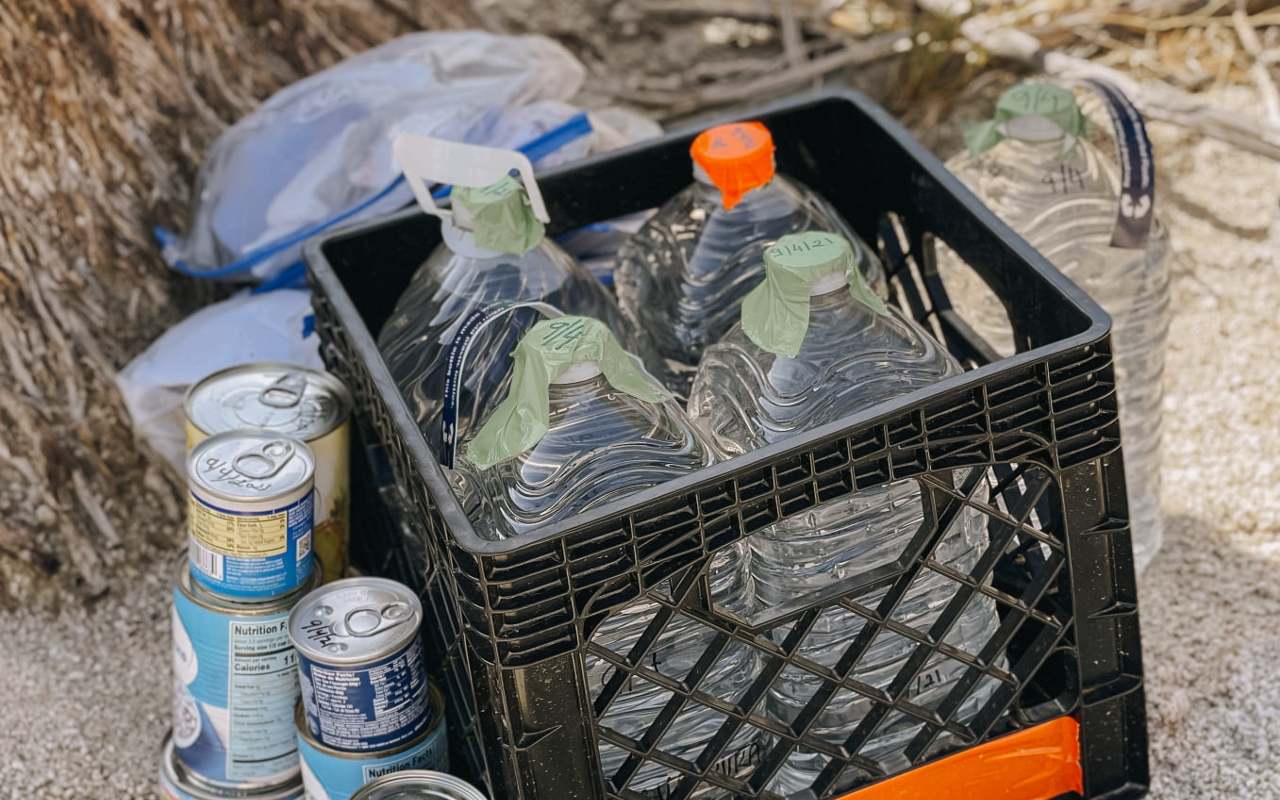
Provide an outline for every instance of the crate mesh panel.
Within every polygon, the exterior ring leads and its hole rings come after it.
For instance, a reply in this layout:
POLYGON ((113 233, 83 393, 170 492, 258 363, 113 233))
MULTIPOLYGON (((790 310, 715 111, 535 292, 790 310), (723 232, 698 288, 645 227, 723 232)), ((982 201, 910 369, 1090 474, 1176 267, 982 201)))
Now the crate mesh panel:
POLYGON ((727 796, 774 798, 809 787, 819 796, 890 775, 998 732, 1012 731, 1073 706, 1076 700, 1035 682, 1039 669, 1056 649, 1071 643, 1071 606, 1061 587, 1064 546, 1060 533, 1040 521, 1053 518, 1058 489, 1045 469, 1032 465, 1008 465, 974 474, 966 490, 934 477, 921 478, 917 502, 934 495, 949 514, 922 514, 926 546, 894 573, 774 624, 755 627, 710 603, 715 568, 692 569, 649 592, 644 599, 598 622, 584 658, 609 786, 618 797, 673 798, 727 796), (962 564, 934 557, 960 515, 980 518, 985 540, 962 564), (805 786, 779 778, 780 765, 804 765, 805 786), (621 629, 627 634, 601 644, 601 632, 621 629), (729 675, 707 686, 706 678, 718 671, 729 675), (913 595, 931 602, 908 607, 913 595))

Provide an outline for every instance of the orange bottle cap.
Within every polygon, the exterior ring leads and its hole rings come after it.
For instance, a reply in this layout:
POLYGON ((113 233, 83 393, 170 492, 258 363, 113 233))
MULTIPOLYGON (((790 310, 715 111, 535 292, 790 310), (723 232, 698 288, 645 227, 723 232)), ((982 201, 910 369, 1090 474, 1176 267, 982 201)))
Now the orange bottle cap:
POLYGON ((704 131, 693 141, 690 152, 694 161, 721 192, 724 209, 733 209, 746 193, 768 183, 775 175, 774 154, 775 148, 769 130, 760 122, 753 121, 717 126, 704 131))

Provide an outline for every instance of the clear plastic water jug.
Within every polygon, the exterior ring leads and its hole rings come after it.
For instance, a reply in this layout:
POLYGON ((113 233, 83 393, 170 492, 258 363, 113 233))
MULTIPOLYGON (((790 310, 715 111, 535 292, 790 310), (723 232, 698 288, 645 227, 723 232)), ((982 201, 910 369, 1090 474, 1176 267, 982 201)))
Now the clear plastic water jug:
MULTIPOLYGON (((760 282, 763 274, 762 255, 765 248, 784 235, 809 230, 825 230, 853 236, 847 225, 827 202, 797 182, 775 173, 774 144, 769 131, 758 121, 713 127, 696 137, 691 148, 694 182, 663 206, 620 251, 615 272, 615 286, 624 312, 651 336, 664 368, 660 378, 682 397, 686 395, 704 349, 718 340, 737 320, 741 299, 760 282)), ((882 288, 884 279, 878 263, 871 261, 866 277, 873 287, 882 288)))
MULTIPOLYGON (((624 351, 606 325, 583 317, 563 317, 535 323, 516 348, 514 373, 506 396, 469 440, 451 478, 461 502, 482 536, 497 540, 519 536, 712 464, 712 451, 667 390, 643 369, 638 359, 624 351)), ((642 659, 644 667, 674 681, 684 681, 713 641, 715 630, 678 613, 670 618, 642 659)), ((639 742, 673 694, 669 690, 633 674, 600 719, 601 726, 639 742)), ((723 714, 689 699, 656 745, 661 752, 694 761, 724 722, 723 714)), ((644 598, 608 616, 592 634, 591 642, 621 659, 628 658, 662 606, 644 598)), ((696 687, 700 691, 726 700, 740 697, 753 678, 754 651, 735 642, 724 649, 696 687)), ((750 576, 741 546, 720 551, 709 566, 710 592, 715 601, 744 612, 740 604, 750 600, 750 576)), ((674 774, 658 762, 646 761, 625 784, 631 791, 656 798, 667 797, 674 774)), ((755 731, 745 725, 721 753, 720 768, 736 773, 751 768, 755 731)), ((587 682, 594 702, 617 669, 604 657, 586 655, 587 682)), ((606 776, 616 774, 628 756, 625 750, 605 740, 599 751, 606 776)))
MULTIPOLYGON (((1160 510, 1160 448, 1165 352, 1170 320, 1169 240, 1166 228, 1155 221, 1144 249, 1111 246, 1121 197, 1119 176, 1112 160, 1084 135, 1084 118, 1071 90, 1049 84, 1025 83, 1011 89, 999 101, 996 119, 970 133, 971 148, 951 159, 946 165, 990 208, 1110 314, 1133 545, 1137 569, 1144 570, 1159 549, 1164 534, 1160 510)), ((1002 357, 1016 351, 1009 318, 1001 301, 949 248, 938 245, 938 267, 955 307, 1002 357)))
MULTIPOLYGON (((861 241, 817 231, 784 237, 764 252, 766 280, 743 301, 742 321, 706 351, 689 399, 689 412, 723 458, 780 441, 960 372, 957 363, 923 329, 880 300, 862 278, 873 255, 861 241)), ((859 491, 788 518, 748 538, 754 598, 751 607, 758 623, 839 592, 873 570, 902 562, 926 519, 919 483, 902 480, 859 491)), ((824 610, 797 649, 797 655, 833 669, 869 623, 854 612, 835 604, 824 610)), ((922 568, 892 614, 895 620, 919 630, 928 631, 961 585, 927 566, 922 568)), ((967 505, 957 514, 932 553, 932 558, 964 574, 972 571, 988 542, 982 514, 967 505)), ((857 681, 887 691, 916 645, 909 639, 882 629, 849 673, 857 681)), ((869 697, 842 688, 831 697, 809 728, 809 734, 842 744, 873 706, 869 697)), ((790 724, 825 683, 815 674, 789 664, 769 691, 766 713, 790 724)), ((976 657, 998 624, 994 601, 975 594, 944 637, 946 643, 976 657)), ((903 696, 919 706, 937 709, 967 668, 957 660, 937 656, 914 677, 903 696)), ((902 751, 919 725, 901 715, 882 724, 859 753, 891 770, 906 764, 902 751)), ((770 785, 782 795, 809 787, 826 764, 826 756, 798 746, 770 785)), ((953 718, 971 720, 995 686, 984 683, 970 693, 953 718)), ((875 607, 884 594, 883 588, 857 598, 864 606, 875 607)))
MULTIPOLYGON (((541 301, 567 313, 584 314, 603 321, 626 342, 632 332, 606 288, 545 235, 542 223, 533 214, 526 189, 515 178, 507 177, 487 187, 454 189, 454 218, 441 220, 445 240, 417 271, 377 338, 384 359, 434 453, 443 451, 441 414, 450 348, 463 325, 476 313, 509 305, 541 301)), ((526 330, 541 317, 534 309, 513 310, 505 324, 486 327, 472 344, 473 362, 461 384, 456 435, 463 437, 491 404, 500 399, 511 370, 510 354, 526 330)), ((631 348, 647 353, 645 342, 635 341, 631 348)))

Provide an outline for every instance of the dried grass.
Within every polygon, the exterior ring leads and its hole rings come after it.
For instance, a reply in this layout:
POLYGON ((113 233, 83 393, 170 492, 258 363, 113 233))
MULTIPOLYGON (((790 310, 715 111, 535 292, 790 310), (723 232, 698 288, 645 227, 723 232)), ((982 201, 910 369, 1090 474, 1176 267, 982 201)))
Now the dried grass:
POLYGON ((0 3, 0 253, 0 503, 0 604, 55 605, 65 589, 90 599, 110 589, 115 564, 172 549, 182 508, 180 487, 134 434, 111 380, 116 369, 185 310, 190 294, 161 264, 147 232, 157 223, 181 226, 200 154, 219 131, 281 85, 410 28, 473 25, 469 9, 456 3, 360 0, 209 3, 201 0, 22 0, 0 3))

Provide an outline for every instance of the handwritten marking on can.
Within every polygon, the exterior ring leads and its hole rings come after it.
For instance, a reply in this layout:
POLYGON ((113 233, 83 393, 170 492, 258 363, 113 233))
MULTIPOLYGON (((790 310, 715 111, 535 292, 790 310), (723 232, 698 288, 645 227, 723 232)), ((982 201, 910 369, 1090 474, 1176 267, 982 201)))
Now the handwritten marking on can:
POLYGON ((368 784, 353 796, 351 800, 488 800, 484 794, 468 783, 456 777, 439 772, 422 770, 400 772, 380 778, 368 784))
POLYGON ((162 745, 158 784, 159 796, 165 800, 304 800, 304 789, 300 782, 296 780, 282 787, 250 790, 235 789, 204 785, 197 782, 176 755, 172 733, 166 736, 162 745))
POLYGON ((386 750, 416 739, 431 721, 428 684, 419 636, 422 614, 421 602, 408 587, 386 578, 362 577, 339 580, 315 590, 301 600, 290 615, 289 635, 297 651, 303 704, 308 730, 319 743, 340 751, 363 752, 386 750))
POLYGON ((174 586, 171 614, 173 641, 174 711, 173 742, 178 760, 196 783, 238 789, 259 789, 281 786, 297 779, 299 768, 291 714, 299 695, 296 673, 296 657, 288 637, 288 614, 304 589, 268 603, 242 603, 219 598, 192 581, 185 559, 179 566, 174 586))
POLYGON ((351 394, 338 379, 327 373, 299 366, 277 363, 253 363, 232 367, 209 375, 191 388, 185 400, 187 451, 209 436, 235 429, 263 429, 304 441, 312 449, 316 460, 315 476, 314 547, 327 579, 341 578, 347 565, 350 508, 349 471, 351 394))
POLYGON ((312 546, 314 456, 304 443, 264 431, 242 430, 217 434, 196 445, 188 461, 189 511, 189 557, 194 579, 213 593, 233 599, 264 600, 292 592, 309 580, 315 561, 312 546))
POLYGON ((419 738, 406 745, 388 750, 365 753, 348 753, 329 748, 317 742, 308 729, 301 702, 295 715, 303 782, 309 800, 347 800, 366 783, 379 777, 401 771, 423 769, 445 771, 449 769, 447 736, 442 695, 436 687, 431 688, 431 723, 419 738))

